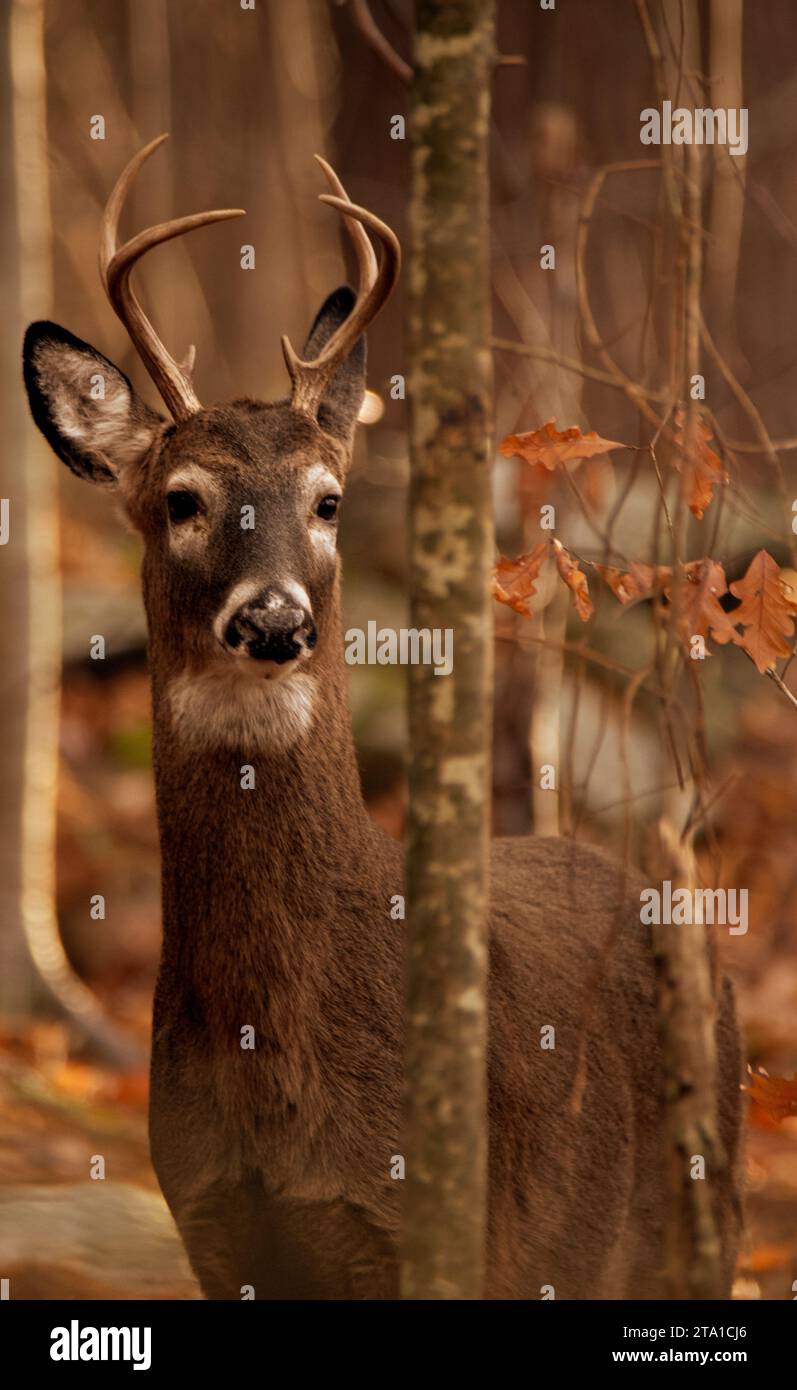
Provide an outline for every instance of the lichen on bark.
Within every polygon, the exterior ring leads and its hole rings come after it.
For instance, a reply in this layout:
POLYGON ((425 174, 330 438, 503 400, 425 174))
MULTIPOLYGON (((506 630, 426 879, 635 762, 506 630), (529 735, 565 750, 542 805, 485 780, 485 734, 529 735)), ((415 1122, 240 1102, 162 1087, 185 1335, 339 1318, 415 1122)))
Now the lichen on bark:
POLYGON ((436 678, 432 666, 410 666, 410 806, 408 842, 408 954, 404 1148, 407 1161, 403 1230, 402 1294, 406 1298, 481 1298, 483 1291, 486 1211, 486 918, 488 885, 492 627, 489 579, 494 547, 491 501, 491 399, 488 140, 494 43, 493 0, 418 0, 412 89, 408 393, 411 445, 410 557, 412 626, 454 630, 453 672, 436 678))

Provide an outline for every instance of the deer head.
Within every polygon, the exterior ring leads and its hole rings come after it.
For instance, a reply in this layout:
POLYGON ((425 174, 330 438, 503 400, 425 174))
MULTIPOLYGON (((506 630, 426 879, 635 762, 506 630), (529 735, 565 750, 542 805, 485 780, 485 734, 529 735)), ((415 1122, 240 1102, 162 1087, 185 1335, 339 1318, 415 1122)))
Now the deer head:
POLYGON ((177 736, 284 748, 307 731, 318 687, 339 661, 337 517, 365 384, 365 330, 390 295, 399 272, 400 250, 395 234, 372 213, 351 203, 331 166, 318 159, 333 192, 320 198, 343 215, 359 265, 359 291, 341 286, 321 305, 300 358, 286 339, 281 342, 291 382, 291 397, 273 402, 244 399, 202 408, 192 385, 193 348, 181 365, 165 349, 130 285, 131 270, 149 249, 201 226, 243 214, 238 208, 205 212, 154 226, 117 248, 117 227, 127 194, 141 166, 166 137, 160 136, 137 154, 124 169, 106 205, 100 239, 100 272, 107 295, 173 417, 169 423, 140 400, 128 378, 100 352, 53 322, 36 322, 27 331, 24 347, 24 375, 33 417, 58 456, 79 476, 117 491, 128 519, 144 538, 143 574, 156 702, 165 698, 177 736), (383 250, 379 266, 365 227, 376 235, 383 250))

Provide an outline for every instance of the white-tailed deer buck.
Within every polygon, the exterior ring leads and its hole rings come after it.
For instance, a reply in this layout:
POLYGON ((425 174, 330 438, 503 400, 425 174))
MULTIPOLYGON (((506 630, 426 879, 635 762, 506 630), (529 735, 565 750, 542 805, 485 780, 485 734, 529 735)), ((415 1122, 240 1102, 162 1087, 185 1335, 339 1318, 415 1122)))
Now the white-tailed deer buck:
MULTIPOLYGON (((347 702, 335 528, 365 381, 364 331, 391 294, 401 257, 395 234, 372 213, 350 203, 333 171, 321 162, 358 257, 360 289, 339 288, 321 306, 300 359, 284 340, 291 398, 200 406, 187 365, 178 366, 158 339, 129 282, 140 255, 170 238, 237 212, 210 212, 156 226, 116 249, 116 229, 126 193, 157 139, 131 160, 110 197, 103 224, 100 267, 108 296, 173 415, 169 423, 146 406, 123 374, 98 351, 49 321, 32 324, 25 339, 24 371, 34 419, 60 458, 78 475, 116 490, 144 542, 143 587, 149 627, 154 719, 154 757, 162 857, 164 938, 153 1025, 151 1144, 159 1180, 207 1297, 238 1299, 245 1285, 268 1298, 389 1298, 396 1295, 400 1182, 391 1179, 391 1158, 400 1151, 399 1117, 402 1062, 402 928, 390 915, 390 898, 403 888, 403 850, 372 823, 363 805, 347 702), (247 508, 254 508, 255 528, 240 525, 247 508), (365 228, 382 244, 379 265, 365 228)), ((564 840, 496 840, 492 860, 489 1091, 490 1153, 488 1296, 537 1299, 546 1284, 561 1298, 658 1297, 663 1291, 665 1196, 662 1080, 650 935, 621 870, 598 852, 564 840), (620 910, 622 920, 591 1010, 584 1012, 584 990, 620 910), (568 1106, 585 1029, 587 1070, 580 1113, 568 1106), (556 1050, 540 1049, 541 1024, 556 1026, 556 1050)), ((729 1288, 738 1230, 739 1049, 730 990, 724 985, 718 1006, 721 1130, 727 1164, 709 1174, 729 1288)))

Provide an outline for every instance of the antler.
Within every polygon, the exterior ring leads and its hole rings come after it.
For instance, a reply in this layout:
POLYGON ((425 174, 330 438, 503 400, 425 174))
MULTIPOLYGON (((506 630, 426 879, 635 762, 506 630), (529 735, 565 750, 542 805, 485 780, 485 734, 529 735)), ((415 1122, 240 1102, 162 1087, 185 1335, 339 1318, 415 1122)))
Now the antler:
POLYGON ((164 346, 141 306, 130 284, 130 274, 137 261, 153 247, 202 226, 243 215, 244 209, 215 210, 171 220, 143 231, 117 249, 117 232, 120 215, 130 189, 142 165, 168 137, 162 133, 132 158, 121 174, 107 202, 101 225, 99 260, 101 278, 112 307, 127 330, 130 338, 175 420, 185 420, 202 409, 190 379, 193 362, 193 348, 183 364, 179 366, 164 346))
POLYGON ((359 288, 355 304, 350 314, 334 332, 315 359, 306 362, 297 356, 287 337, 282 337, 282 349, 292 384, 291 406, 314 417, 330 380, 390 296, 398 277, 401 259, 400 245, 393 231, 371 212, 351 202, 335 172, 325 160, 315 155, 334 193, 318 195, 321 201, 338 210, 343 216, 356 253, 359 270, 359 288), (382 258, 379 267, 372 245, 363 227, 369 228, 382 243, 382 258))

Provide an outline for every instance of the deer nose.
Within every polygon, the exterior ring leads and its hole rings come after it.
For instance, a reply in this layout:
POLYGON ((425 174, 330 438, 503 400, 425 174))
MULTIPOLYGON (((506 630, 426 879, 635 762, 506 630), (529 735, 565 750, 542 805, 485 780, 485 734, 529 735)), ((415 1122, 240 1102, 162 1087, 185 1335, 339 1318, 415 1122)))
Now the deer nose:
POLYGON ((311 651, 316 643, 316 629, 310 613, 288 596, 270 589, 238 608, 227 624, 224 634, 225 644, 232 650, 256 660, 272 662, 281 665, 297 659, 305 652, 311 651))

